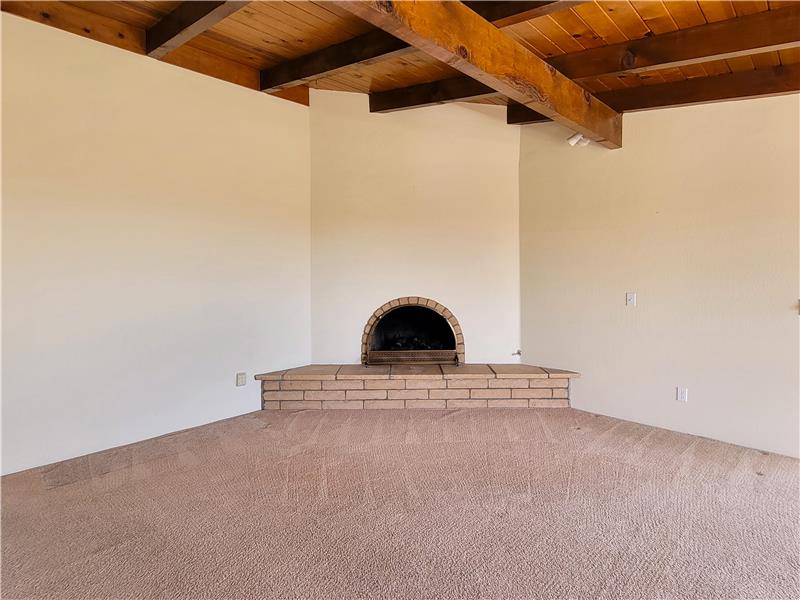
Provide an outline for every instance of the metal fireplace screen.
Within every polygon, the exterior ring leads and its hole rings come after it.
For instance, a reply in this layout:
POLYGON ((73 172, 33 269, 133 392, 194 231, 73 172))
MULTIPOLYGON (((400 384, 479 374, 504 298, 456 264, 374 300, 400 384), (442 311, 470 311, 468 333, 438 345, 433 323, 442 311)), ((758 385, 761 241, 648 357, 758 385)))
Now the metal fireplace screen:
POLYGON ((419 306, 400 306, 384 314, 371 330, 366 359, 367 364, 411 363, 416 364, 457 364, 456 339, 448 321, 442 316, 430 308, 419 306))

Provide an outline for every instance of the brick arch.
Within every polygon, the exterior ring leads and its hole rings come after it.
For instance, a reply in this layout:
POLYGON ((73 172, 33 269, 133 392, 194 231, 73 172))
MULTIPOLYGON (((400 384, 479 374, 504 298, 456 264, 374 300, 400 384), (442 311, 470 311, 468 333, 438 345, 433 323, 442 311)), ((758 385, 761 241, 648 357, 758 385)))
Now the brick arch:
POLYGON ((457 319, 449 309, 434 300, 422 297, 400 297, 385 303, 375 311, 368 320, 364 328, 361 340, 361 362, 366 365, 368 345, 373 329, 384 315, 401 306, 420 306, 428 308, 438 313, 447 320, 453 331, 456 341, 456 351, 458 364, 465 364, 465 349, 463 332, 457 319))

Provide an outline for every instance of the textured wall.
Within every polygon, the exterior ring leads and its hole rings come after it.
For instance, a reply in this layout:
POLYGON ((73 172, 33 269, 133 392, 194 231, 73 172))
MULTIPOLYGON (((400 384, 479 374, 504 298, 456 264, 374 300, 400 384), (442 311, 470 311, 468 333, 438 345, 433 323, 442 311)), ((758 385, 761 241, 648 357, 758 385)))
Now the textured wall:
POLYGON ((309 362, 309 122, 306 108, 14 17, 3 13, 3 471, 10 472, 259 409, 259 387, 252 373, 309 362), (236 388, 235 372, 248 371, 248 385, 236 388))
POLYGON ((561 365, 583 373, 572 394, 573 406, 618 417, 798 456, 798 238, 800 97, 790 96, 630 114, 625 115, 624 148, 610 152, 599 147, 573 148, 564 142, 570 132, 556 125, 527 126, 522 135, 520 164, 522 331, 524 357, 535 363, 561 365), (676 386, 689 387, 689 403, 675 401, 676 386), (638 306, 625 308, 624 302, 626 291, 638 292, 638 306))
POLYGON ((518 174, 519 131, 505 123, 503 108, 451 105, 387 114, 369 114, 366 95, 312 91, 312 334, 314 362, 359 362, 362 329, 374 310, 389 300, 403 296, 422 296, 436 300, 453 311, 464 330, 467 362, 511 362, 519 343, 518 174))

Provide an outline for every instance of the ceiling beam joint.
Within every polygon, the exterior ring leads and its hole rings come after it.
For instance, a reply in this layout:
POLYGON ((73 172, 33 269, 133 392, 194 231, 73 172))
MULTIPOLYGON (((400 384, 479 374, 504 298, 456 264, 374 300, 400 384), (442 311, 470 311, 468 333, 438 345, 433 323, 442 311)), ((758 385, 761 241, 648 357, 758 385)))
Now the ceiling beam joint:
MULTIPOLYGON (((384 31, 378 29, 308 54, 281 63, 261 71, 261 91, 272 91, 300 84, 308 83, 317 79, 333 75, 342 70, 360 64, 366 64, 399 56, 416 50, 411 45, 384 31)), ((465 3, 469 8, 493 23, 497 27, 506 27, 527 20, 569 8, 580 3, 571 0, 523 1, 494 1, 478 0, 465 3)))
POLYGON ((343 1, 337 4, 342 8, 414 46, 434 58, 443 62, 509 98, 532 109, 609 148, 620 148, 622 143, 622 116, 549 65, 524 46, 495 27, 459 1, 432 0, 423 2, 370 0, 361 2, 343 1))
POLYGON ((160 59, 187 42, 208 30, 224 19, 249 3, 245 1, 199 1, 190 0, 183 2, 158 22, 146 31, 146 54, 152 57, 160 59))

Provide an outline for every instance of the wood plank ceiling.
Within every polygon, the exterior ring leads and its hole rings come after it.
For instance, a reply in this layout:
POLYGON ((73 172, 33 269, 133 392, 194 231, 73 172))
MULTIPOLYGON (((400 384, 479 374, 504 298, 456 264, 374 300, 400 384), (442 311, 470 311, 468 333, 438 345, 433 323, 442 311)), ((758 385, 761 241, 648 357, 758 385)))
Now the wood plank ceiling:
MULTIPOLYGON (((188 8, 179 1, 2 2, 2 10, 143 54, 149 52, 165 61, 252 88, 272 91, 291 99, 308 102, 305 87, 372 94, 373 110, 393 110, 453 100, 498 104, 509 104, 507 97, 481 84, 427 53, 398 42, 337 3, 309 1, 210 2, 207 11, 192 10, 206 14, 193 28, 170 30, 165 18, 188 8), (148 50, 158 26, 169 34, 157 48, 148 50)), ((800 90, 800 2, 771 0, 598 0, 581 2, 465 2, 535 56, 546 61, 614 109, 626 110, 800 90)), ((518 123, 536 120, 519 118, 519 110, 515 109, 518 123)))

